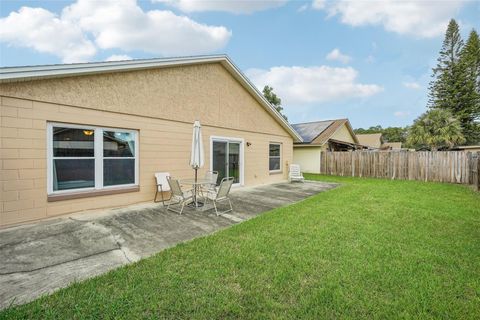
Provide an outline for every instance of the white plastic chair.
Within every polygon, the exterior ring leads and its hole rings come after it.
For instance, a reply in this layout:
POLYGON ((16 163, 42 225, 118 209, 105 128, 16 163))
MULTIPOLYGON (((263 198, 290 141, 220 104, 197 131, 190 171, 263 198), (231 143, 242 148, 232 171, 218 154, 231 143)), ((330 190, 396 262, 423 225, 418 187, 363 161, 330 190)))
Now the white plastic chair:
POLYGON ((304 178, 300 170, 300 166, 297 164, 291 164, 289 168, 289 178, 290 182, 297 181, 304 182, 304 178))
POLYGON ((155 173, 156 185, 156 191, 155 195, 154 202, 161 202, 156 200, 159 192, 161 195, 161 201, 164 206, 165 204, 165 200, 171 200, 171 195, 169 199, 164 199, 164 197, 163 193, 171 190, 166 177, 170 177, 170 173, 166 172, 158 172, 160 173, 155 173))
POLYGON ((232 186, 234 180, 233 177, 229 178, 223 178, 217 190, 209 190, 205 198, 205 205, 207 205, 209 199, 212 201, 217 216, 229 212, 233 210, 231 202, 229 198, 229 193, 232 186), (230 208, 224 211, 220 212, 218 211, 217 204, 223 201, 228 201, 230 208))
POLYGON ((182 214, 185 205, 188 201, 192 201, 193 199, 193 189, 191 190, 185 190, 187 191, 182 190, 179 181, 176 179, 174 179, 169 176, 168 178, 167 176, 167 181, 170 187, 171 193, 171 198, 177 201, 173 204, 171 200, 168 204, 167 209, 168 210, 182 214), (173 205, 181 205, 180 211, 173 208, 170 207, 173 205))
POLYGON ((207 171, 205 174, 205 180, 209 180, 211 182, 210 183, 203 185, 201 190, 202 194, 205 192, 212 191, 216 191, 218 175, 218 171, 207 171))

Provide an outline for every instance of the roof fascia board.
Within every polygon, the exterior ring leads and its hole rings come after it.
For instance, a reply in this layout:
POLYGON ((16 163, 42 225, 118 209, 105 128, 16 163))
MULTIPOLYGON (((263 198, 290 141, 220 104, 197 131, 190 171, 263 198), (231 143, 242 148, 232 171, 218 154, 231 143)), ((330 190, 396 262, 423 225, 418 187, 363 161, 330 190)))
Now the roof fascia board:
POLYGON ((165 67, 203 63, 211 63, 223 61, 227 57, 223 56, 207 56, 209 57, 190 58, 192 57, 173 59, 167 59, 139 60, 111 62, 87 63, 81 64, 42 66, 4 68, 0 69, 0 83, 6 82, 25 81, 46 78, 84 75, 100 73, 115 72, 130 71, 146 69, 158 67, 165 67))
POLYGON ((0 83, 34 80, 72 76, 114 72, 120 72, 140 70, 152 68, 169 67, 181 65, 190 65, 202 63, 221 63, 265 109, 268 113, 276 119, 279 123, 293 138, 295 142, 303 142, 302 138, 274 107, 270 104, 260 92, 231 60, 227 55, 215 55, 211 56, 187 57, 182 58, 137 60, 127 61, 90 63, 65 65, 36 66, 26 67, 12 67, 0 68, 0 83))
POLYGON ((356 140, 356 144, 359 144, 359 142, 355 134, 354 133, 352 128, 350 124, 348 119, 344 119, 343 123, 340 125, 338 127, 329 137, 324 143, 324 144, 328 142, 333 135, 345 124, 347 127, 347 128, 354 139, 355 142, 356 140))
POLYGON ((350 123, 348 119, 346 119, 346 122, 345 122, 347 126, 347 128, 350 132, 350 133, 354 139, 354 141, 357 143, 355 144, 360 144, 358 139, 355 133, 354 132, 353 128, 350 123))
MULTIPOLYGON (((321 144, 321 146, 325 145, 328 141, 339 129, 343 124, 342 122, 342 125, 338 126, 336 130, 330 134, 326 140, 321 144)), ((336 124, 337 120, 334 120, 324 131, 331 127, 331 126, 336 124)), ((313 141, 318 138, 323 131, 317 135, 312 141, 313 141)))
POLYGON ((267 112, 279 121, 283 128, 287 130, 294 139, 295 142, 303 142, 302 138, 285 119, 266 99, 260 92, 256 87, 230 59, 226 55, 222 63, 240 83, 244 84, 244 86, 256 99, 266 110, 267 112))
POLYGON ((296 147, 321 147, 326 143, 322 144, 310 144, 298 143, 294 143, 293 147, 295 148, 296 147))

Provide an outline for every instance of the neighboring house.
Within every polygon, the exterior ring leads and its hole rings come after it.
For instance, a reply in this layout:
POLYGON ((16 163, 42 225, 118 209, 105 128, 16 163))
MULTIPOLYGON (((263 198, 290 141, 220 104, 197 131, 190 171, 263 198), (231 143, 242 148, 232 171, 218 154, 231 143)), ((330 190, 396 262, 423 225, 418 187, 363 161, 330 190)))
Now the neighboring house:
POLYGON ((287 165, 293 161, 293 142, 300 142, 301 138, 295 131, 238 69, 226 55, 167 59, 156 59, 79 64, 0 68, 2 188, 0 222, 2 226, 50 217, 83 210, 124 206, 134 203, 153 200, 155 189, 154 172, 170 172, 172 176, 180 178, 193 178, 193 171, 189 165, 193 122, 199 119, 202 125, 206 163, 199 175, 208 170, 218 170, 221 177, 232 176, 236 185, 250 186, 285 181, 287 177, 287 165))
POLYGON ((402 143, 400 142, 386 142, 382 144, 381 147, 382 150, 390 150, 397 151, 402 149, 402 143))
POLYGON ((321 151, 343 151, 360 149, 364 148, 359 143, 355 135, 348 119, 339 119, 335 120, 331 120, 292 124, 295 130, 301 135, 303 142, 294 142, 293 162, 300 165, 302 172, 315 173, 320 173, 320 163, 321 151))
POLYGON ((382 133, 372 133, 370 134, 356 134, 356 136, 360 144, 366 146, 370 149, 380 149, 383 143, 382 133))
POLYGON ((369 150, 398 151, 402 150, 402 142, 384 142, 383 138, 382 133, 372 133, 370 134, 356 134, 357 137, 361 145, 367 146, 369 150))
POLYGON ((480 145, 472 145, 468 146, 458 146, 453 148, 452 150, 456 150, 468 152, 480 152, 480 145))

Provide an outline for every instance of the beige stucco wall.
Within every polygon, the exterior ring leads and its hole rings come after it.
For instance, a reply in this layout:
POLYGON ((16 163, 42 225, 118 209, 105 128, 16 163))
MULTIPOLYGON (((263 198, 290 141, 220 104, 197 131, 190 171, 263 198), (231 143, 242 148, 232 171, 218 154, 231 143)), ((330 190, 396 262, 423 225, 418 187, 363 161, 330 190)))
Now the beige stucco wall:
POLYGON ((347 127, 345 123, 331 136, 331 140, 332 139, 338 140, 346 142, 355 143, 354 139, 350 131, 347 127))
POLYGON ((302 172, 311 173, 320 173, 320 152, 322 151, 322 147, 294 147, 293 152, 293 163, 300 165, 302 172))
POLYGON ((293 161, 292 138, 220 64, 206 65, 60 79, 43 80, 0 85, 1 125, 1 177, 2 183, 0 225, 7 225, 85 210, 121 206, 153 199, 155 191, 153 173, 167 171, 178 178, 188 178, 194 175, 188 164, 191 141, 192 122, 197 119, 202 122, 206 164, 200 175, 210 167, 210 136, 242 138, 251 145, 245 148, 244 160, 245 172, 245 185, 257 185, 287 180, 287 165, 293 161), (140 191, 121 194, 52 202, 47 202, 47 183, 46 126, 48 121, 139 130, 139 177, 140 191), (278 174, 268 174, 268 142, 282 142, 282 172, 278 174))

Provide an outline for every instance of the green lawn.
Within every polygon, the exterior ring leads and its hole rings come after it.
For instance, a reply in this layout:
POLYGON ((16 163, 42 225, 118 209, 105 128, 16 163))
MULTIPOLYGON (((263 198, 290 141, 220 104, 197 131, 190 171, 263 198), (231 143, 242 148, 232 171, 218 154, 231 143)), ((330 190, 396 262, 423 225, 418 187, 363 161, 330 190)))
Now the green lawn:
POLYGON ((277 209, 251 220, 215 234, 166 250, 153 257, 72 286, 22 306, 0 312, 0 318, 86 318, 90 319, 179 318, 225 319, 278 318, 439 318, 480 319, 480 195, 464 186, 416 182, 318 176, 310 175, 309 179, 340 182, 342 186, 287 207, 277 209))

